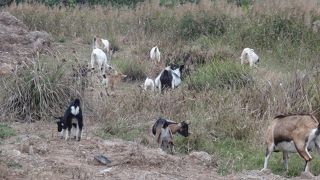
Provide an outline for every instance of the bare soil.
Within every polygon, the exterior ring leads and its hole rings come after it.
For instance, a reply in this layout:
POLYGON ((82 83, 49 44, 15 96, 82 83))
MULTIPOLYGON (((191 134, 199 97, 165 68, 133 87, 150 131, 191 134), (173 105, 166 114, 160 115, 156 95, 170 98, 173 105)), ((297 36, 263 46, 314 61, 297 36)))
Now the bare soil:
MULTIPOLYGON (((0 179, 285 179, 285 178, 271 173, 270 171, 260 172, 259 170, 247 171, 237 174, 232 174, 228 176, 220 176, 216 171, 216 158, 204 152, 192 152, 188 155, 184 155, 178 154, 170 155, 155 147, 146 147, 137 142, 126 141, 119 139, 104 140, 96 136, 95 133, 100 126, 96 123, 91 122, 87 117, 82 140, 79 142, 73 139, 66 140, 61 139, 54 122, 16 123, 10 124, 17 132, 17 136, 12 137, 3 141, 0 147, 0 179), (112 161, 110 164, 104 165, 93 159, 97 155, 103 155, 112 161)), ((304 177, 311 178, 311 176, 306 175, 302 175, 299 179, 304 177)))
POLYGON ((37 55, 37 52, 48 52, 50 49, 52 39, 48 33, 41 31, 29 31, 26 25, 16 18, 9 13, 4 11, 5 12, 0 12, 0 64, 5 63, 14 65, 23 63, 24 62, 28 64, 32 62, 35 55, 37 55))

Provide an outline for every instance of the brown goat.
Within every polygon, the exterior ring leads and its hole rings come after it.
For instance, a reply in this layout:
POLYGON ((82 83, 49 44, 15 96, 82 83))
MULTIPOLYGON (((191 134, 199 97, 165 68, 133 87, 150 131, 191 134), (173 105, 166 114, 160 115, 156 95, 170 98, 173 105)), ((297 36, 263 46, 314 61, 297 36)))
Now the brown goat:
POLYGON ((106 82, 106 91, 109 96, 110 94, 108 92, 108 88, 110 88, 112 92, 113 91, 114 91, 116 85, 125 78, 128 76, 121 73, 118 73, 116 70, 115 74, 108 74, 105 80, 106 82))
POLYGON ((267 146, 265 158, 264 166, 263 170, 267 169, 268 161, 272 152, 276 152, 283 151, 283 159, 285 167, 288 171, 288 153, 298 153, 305 161, 305 166, 304 171, 309 173, 309 165, 312 158, 308 151, 316 148, 320 155, 320 137, 319 139, 320 129, 319 124, 317 120, 314 116, 310 115, 281 115, 276 117, 275 117, 269 126, 266 133, 266 142, 267 146))

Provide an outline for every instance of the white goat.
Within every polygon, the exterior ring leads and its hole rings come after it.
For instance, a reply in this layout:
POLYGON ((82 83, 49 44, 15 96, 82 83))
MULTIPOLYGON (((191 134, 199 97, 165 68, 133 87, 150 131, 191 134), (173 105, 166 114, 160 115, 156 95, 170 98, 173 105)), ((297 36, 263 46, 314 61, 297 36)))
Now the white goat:
POLYGON ((158 46, 156 46, 152 48, 150 52, 150 58, 155 61, 160 62, 160 56, 161 54, 159 50, 158 46))
POLYGON ((95 48, 95 50, 94 48, 91 54, 91 69, 94 70, 94 65, 97 63, 101 72, 101 75, 105 78, 106 78, 105 74, 106 66, 108 69, 112 69, 112 67, 111 66, 107 64, 107 57, 105 53, 100 49, 99 48, 95 48))
POLYGON ((94 36, 93 41, 93 48, 97 48, 101 49, 106 52, 110 59, 111 59, 113 53, 113 49, 112 51, 110 43, 107 39, 98 38, 97 36, 94 36))
POLYGON ((105 78, 106 78, 106 74, 105 76, 106 70, 106 66, 108 69, 112 69, 112 67, 107 63, 108 61, 107 55, 100 49, 96 47, 96 37, 94 37, 93 40, 93 49, 91 55, 91 69, 94 70, 94 65, 97 63, 101 72, 101 75, 105 78))
POLYGON ((256 63, 260 62, 259 61, 259 56, 255 53, 253 49, 249 48, 245 48, 242 52, 240 59, 241 61, 241 65, 245 63, 249 63, 250 67, 256 67, 256 63))
POLYGON ((147 77, 144 83, 143 88, 145 91, 150 88, 152 92, 153 90, 154 92, 154 86, 155 88, 154 81, 154 80, 148 77, 147 77))
POLYGON ((276 152, 283 151, 283 159, 285 167, 288 171, 288 153, 294 153, 298 152, 301 157, 305 160, 305 167, 304 171, 309 173, 309 165, 312 158, 309 151, 315 148, 320 155, 320 128, 319 124, 317 120, 314 116, 310 115, 281 115, 276 117, 275 117, 269 126, 266 133, 266 142, 267 146, 265 158, 264 166, 263 170, 267 169, 269 159, 272 152, 276 152))

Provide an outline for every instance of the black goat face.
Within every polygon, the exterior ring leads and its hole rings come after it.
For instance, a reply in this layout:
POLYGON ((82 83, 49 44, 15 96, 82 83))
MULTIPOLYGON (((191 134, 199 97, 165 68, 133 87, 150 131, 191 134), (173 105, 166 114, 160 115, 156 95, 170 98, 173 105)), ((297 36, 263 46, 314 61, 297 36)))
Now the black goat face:
POLYGON ((185 137, 188 137, 191 133, 190 134, 188 128, 189 124, 188 124, 184 121, 182 122, 181 123, 181 127, 178 132, 180 134, 185 137))

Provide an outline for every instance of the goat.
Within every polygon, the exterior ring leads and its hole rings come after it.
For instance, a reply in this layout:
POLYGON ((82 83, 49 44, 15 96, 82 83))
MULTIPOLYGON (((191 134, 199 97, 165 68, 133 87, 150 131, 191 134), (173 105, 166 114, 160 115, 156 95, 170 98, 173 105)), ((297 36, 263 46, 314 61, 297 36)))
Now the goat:
POLYGON ((154 80, 148 77, 147 77, 145 81, 143 86, 142 87, 146 92, 148 88, 149 89, 150 87, 151 91, 154 91, 154 86, 155 88, 154 81, 154 80))
POLYGON ((95 50, 94 48, 91 54, 91 69, 94 70, 94 64, 97 63, 101 72, 101 75, 105 78, 106 74, 105 76, 106 65, 108 69, 112 69, 112 67, 111 66, 107 64, 107 57, 105 53, 100 49, 99 48, 95 48, 95 50))
POLYGON ((161 128, 161 130, 159 136, 157 137, 157 141, 160 146, 160 148, 164 151, 168 153, 173 154, 173 146, 174 146, 173 142, 173 138, 171 130, 169 127, 169 125, 168 121, 166 121, 161 128))
POLYGON ((184 67, 184 65, 182 65, 177 68, 173 70, 172 69, 170 66, 167 67, 163 70, 160 73, 156 78, 155 81, 155 86, 159 88, 159 92, 160 92, 165 88, 169 88, 171 87, 173 89, 179 85, 181 84, 181 73, 184 67))
POLYGON ((152 128, 152 134, 154 135, 158 138, 160 136, 158 136, 160 132, 160 128, 161 128, 167 123, 173 135, 177 133, 185 137, 187 137, 192 133, 190 132, 189 131, 189 123, 188 123, 184 121, 180 122, 180 123, 165 119, 161 118, 159 118, 154 124, 152 128))
POLYGON ((253 49, 249 48, 244 48, 241 54, 240 61, 241 59, 241 65, 245 63, 249 63, 250 67, 256 67, 256 65, 260 60, 259 61, 259 56, 255 53, 253 49))
POLYGON ((94 36, 93 41, 93 48, 97 48, 101 49, 106 52, 109 56, 110 60, 114 52, 118 50, 118 48, 112 48, 110 42, 106 39, 99 38, 96 36, 94 36))
MULTIPOLYGON (((59 116, 61 117, 52 116, 56 119, 58 119, 58 121, 56 121, 56 122, 58 126, 58 132, 60 132, 60 135, 62 139, 63 137, 64 131, 63 126, 64 128, 64 124, 63 117, 65 116, 59 116)), ((73 137, 76 138, 76 133, 74 129, 78 128, 77 127, 77 123, 72 123, 71 135, 72 133, 73 135, 73 137)))
MULTIPOLYGON (((63 131, 63 132, 67 129, 69 130, 65 132, 65 137, 66 141, 69 137, 69 134, 71 134, 72 124, 72 120, 75 119, 77 120, 76 125, 77 123, 77 127, 76 140, 80 141, 82 133, 83 123, 83 119, 82 112, 79 99, 75 99, 69 106, 65 112, 62 120, 60 124, 61 124, 61 131, 63 131)), ((58 132, 59 130, 59 123, 58 125, 58 132)))
POLYGON ((114 74, 108 74, 108 76, 107 77, 103 79, 103 85, 105 85, 106 89, 107 95, 109 95, 108 90, 109 87, 113 92, 115 87, 121 80, 122 80, 128 76, 122 73, 118 73, 116 70, 114 74))
POLYGON ((150 58, 155 61, 160 62, 160 56, 161 54, 159 50, 158 46, 156 46, 152 48, 150 52, 150 58))
POLYGON ((317 120, 314 116, 310 115, 281 115, 275 117, 269 126, 266 132, 266 142, 267 146, 263 170, 267 169, 269 159, 272 152, 276 152, 283 151, 283 159, 286 170, 288 170, 288 153, 294 153, 298 152, 301 157, 305 160, 305 166, 304 171, 309 173, 309 165, 312 158, 308 151, 316 148, 320 155, 320 135, 320 126, 317 120))

